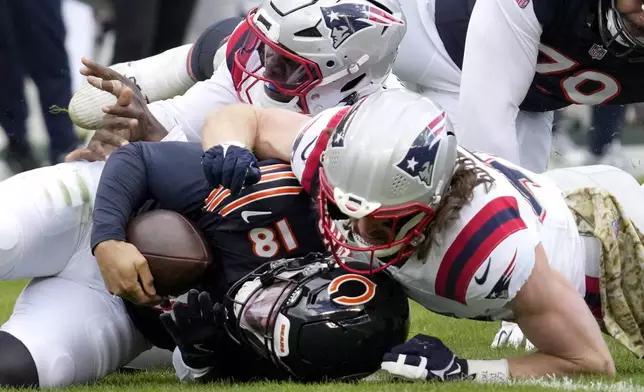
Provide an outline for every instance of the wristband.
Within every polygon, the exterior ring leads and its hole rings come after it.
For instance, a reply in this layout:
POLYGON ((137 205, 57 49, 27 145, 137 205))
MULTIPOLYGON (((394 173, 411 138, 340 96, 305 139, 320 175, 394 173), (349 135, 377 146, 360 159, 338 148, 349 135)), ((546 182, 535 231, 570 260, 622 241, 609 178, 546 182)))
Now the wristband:
MULTIPOLYGON (((221 146, 223 150, 223 156, 225 157, 230 146, 235 146, 246 149, 248 148, 242 143, 238 141, 227 141, 229 142, 220 143, 219 146, 221 146)), ((210 149, 217 147, 218 146, 214 146, 210 149)))
POLYGON ((506 382, 509 378, 509 365, 506 359, 500 360, 467 360, 468 368, 468 375, 473 377, 473 380, 479 382, 506 382))
POLYGON ((242 148, 247 148, 242 142, 236 141, 228 141, 226 142, 220 143, 221 146, 231 146, 233 145, 242 148))

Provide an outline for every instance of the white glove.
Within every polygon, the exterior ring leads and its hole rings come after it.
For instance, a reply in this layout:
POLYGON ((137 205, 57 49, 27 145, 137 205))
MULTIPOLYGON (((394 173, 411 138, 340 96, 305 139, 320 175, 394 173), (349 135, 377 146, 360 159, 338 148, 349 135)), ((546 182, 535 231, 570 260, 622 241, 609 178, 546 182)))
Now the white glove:
POLYGON ((533 351, 536 347, 526 338, 517 324, 510 322, 502 321, 499 331, 497 332, 491 345, 492 348, 500 348, 506 346, 512 347, 518 349, 522 344, 525 338, 525 351, 533 351))

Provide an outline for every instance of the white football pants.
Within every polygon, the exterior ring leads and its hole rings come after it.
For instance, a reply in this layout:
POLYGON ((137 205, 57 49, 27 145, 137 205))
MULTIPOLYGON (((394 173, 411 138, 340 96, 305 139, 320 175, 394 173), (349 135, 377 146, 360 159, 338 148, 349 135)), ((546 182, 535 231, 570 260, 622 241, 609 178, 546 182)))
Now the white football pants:
MULTIPOLYGON (((151 347, 130 321, 121 298, 108 294, 96 262, 89 248, 92 223, 91 218, 96 191, 104 163, 80 161, 42 168, 19 174, 0 183, 0 281, 33 278, 17 299, 12 316, 0 329, 18 338, 27 348, 35 361, 41 387, 60 387, 99 379, 125 365, 151 347)), ((164 363, 171 364, 171 353, 158 351, 165 356, 164 363)))

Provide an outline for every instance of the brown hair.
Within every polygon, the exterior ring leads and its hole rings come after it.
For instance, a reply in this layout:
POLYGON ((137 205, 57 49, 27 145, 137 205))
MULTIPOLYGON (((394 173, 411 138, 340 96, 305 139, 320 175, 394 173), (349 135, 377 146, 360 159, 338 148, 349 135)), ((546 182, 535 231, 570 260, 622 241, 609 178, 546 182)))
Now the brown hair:
POLYGON ((485 170, 475 164, 472 158, 465 156, 459 151, 456 166, 456 170, 444 195, 436 210, 433 220, 425 230, 425 239, 418 249, 418 256, 422 261, 427 256, 432 244, 436 243, 436 239, 440 237, 440 232, 444 230, 454 221, 459 217, 460 212, 465 205, 472 201, 474 194, 474 189, 481 184, 485 184, 485 191, 488 192, 494 180, 485 170))

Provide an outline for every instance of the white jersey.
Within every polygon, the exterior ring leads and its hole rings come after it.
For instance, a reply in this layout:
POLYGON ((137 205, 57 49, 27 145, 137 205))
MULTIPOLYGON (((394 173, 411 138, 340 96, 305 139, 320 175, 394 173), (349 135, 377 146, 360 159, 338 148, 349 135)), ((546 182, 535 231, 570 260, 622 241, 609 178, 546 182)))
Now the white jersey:
MULTIPOLYGON (((389 272, 406 287, 410 297, 428 309, 441 314, 462 318, 483 319, 511 319, 512 315, 505 307, 516 295, 530 275, 535 262, 535 247, 542 243, 551 266, 565 276, 581 294, 585 294, 585 254, 574 219, 565 202, 561 191, 550 179, 519 168, 504 160, 484 154, 473 154, 461 149, 468 156, 494 180, 488 191, 484 183, 475 188, 473 200, 461 210, 459 219, 448 226, 432 246, 427 259, 422 260, 412 257, 401 266, 390 267, 389 272)), ((347 109, 338 108, 326 111, 312 120, 304 127, 294 143, 292 158, 292 169, 306 190, 310 191, 317 180, 320 157, 326 147, 330 134, 324 130, 335 126, 347 109)))
POLYGON ((231 74, 225 66, 220 66, 215 71, 210 79, 197 83, 181 96, 177 96, 171 99, 150 103, 148 107, 157 120, 170 132, 183 132, 189 141, 201 141, 201 133, 206 116, 212 110, 240 102, 233 84, 231 74))
POLYGON ((407 286, 410 297, 434 312, 456 317, 491 320, 512 318, 511 313, 504 308, 516 295, 530 275, 535 261, 535 246, 543 244, 550 265, 568 279, 581 295, 585 294, 585 254, 575 221, 565 202, 560 189, 548 178, 519 168, 504 160, 484 154, 471 154, 477 165, 484 170, 494 181, 489 190, 482 184, 475 189, 473 200, 460 210, 459 218, 439 234, 426 259, 420 260, 413 257, 400 267, 389 268, 392 275, 407 286))
POLYGON ((538 172, 545 171, 551 146, 552 113, 520 112, 519 107, 535 75, 537 56, 542 28, 533 9, 533 1, 525 1, 525 8, 521 8, 516 1, 496 0, 478 1, 470 19, 469 5, 474 5, 474 0, 441 1, 437 0, 400 0, 401 5, 407 17, 408 29, 399 51, 393 71, 413 89, 443 107, 454 124, 461 145, 472 150, 486 151, 538 172), (475 33, 465 42, 465 30, 475 33), (477 40, 485 40, 485 44, 476 44, 477 40), (444 9, 448 2, 453 9, 444 9), (481 91, 485 91, 485 98, 481 97, 481 91))

